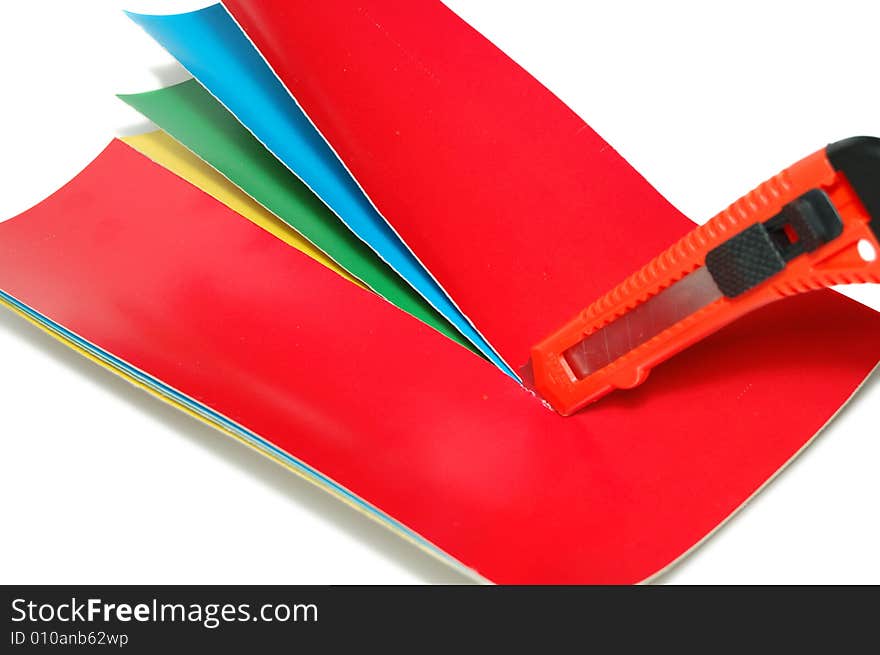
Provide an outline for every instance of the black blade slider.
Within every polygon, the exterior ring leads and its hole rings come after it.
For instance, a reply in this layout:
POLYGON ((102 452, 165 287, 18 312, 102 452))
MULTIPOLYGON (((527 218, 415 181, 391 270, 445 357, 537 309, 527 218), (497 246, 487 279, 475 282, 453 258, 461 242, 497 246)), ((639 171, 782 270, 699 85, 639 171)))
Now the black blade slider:
POLYGON ((813 189, 784 206, 781 211, 766 222, 753 225, 711 250, 706 256, 706 267, 725 297, 734 298, 752 289, 785 269, 788 262, 801 255, 812 252, 840 235, 843 229, 843 221, 825 191, 813 189))

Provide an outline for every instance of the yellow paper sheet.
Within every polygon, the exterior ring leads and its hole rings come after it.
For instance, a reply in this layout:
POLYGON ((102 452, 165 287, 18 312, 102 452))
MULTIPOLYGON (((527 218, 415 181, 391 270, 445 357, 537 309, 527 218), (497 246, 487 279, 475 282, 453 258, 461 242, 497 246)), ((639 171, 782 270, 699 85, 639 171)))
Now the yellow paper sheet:
POLYGON ((302 236, 228 180, 221 174, 162 130, 121 138, 124 142, 153 161, 179 176, 291 246, 301 251, 355 284, 364 286, 302 236))

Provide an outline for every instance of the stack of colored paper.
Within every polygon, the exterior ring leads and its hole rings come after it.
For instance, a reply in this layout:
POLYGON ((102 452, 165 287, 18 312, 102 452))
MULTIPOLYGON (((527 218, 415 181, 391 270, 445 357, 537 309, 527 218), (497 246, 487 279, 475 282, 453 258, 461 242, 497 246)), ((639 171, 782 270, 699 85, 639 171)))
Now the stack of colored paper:
POLYGON ((576 114, 440 2, 230 0, 189 14, 132 17, 195 77, 166 89, 121 97, 162 129, 113 142, 85 171, 43 203, 0 226, 0 300, 92 359, 305 476, 434 554, 489 581, 512 583, 626 583, 647 580, 691 549, 736 510, 813 438, 875 367, 880 357, 879 314, 830 291, 814 292, 759 311, 657 369, 648 383, 565 419, 521 386, 517 373, 537 341, 693 227, 576 114))

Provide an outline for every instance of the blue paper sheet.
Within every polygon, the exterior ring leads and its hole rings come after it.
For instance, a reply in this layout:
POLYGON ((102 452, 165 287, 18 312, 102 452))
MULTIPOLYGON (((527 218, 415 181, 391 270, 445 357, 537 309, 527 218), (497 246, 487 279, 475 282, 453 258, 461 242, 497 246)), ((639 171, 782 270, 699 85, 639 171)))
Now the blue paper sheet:
POLYGON ((183 14, 158 16, 128 13, 130 17, 167 50, 282 162, 306 184, 359 237, 408 282, 486 356, 507 374, 517 379, 516 375, 462 313, 375 208, 266 62, 221 4, 183 14))

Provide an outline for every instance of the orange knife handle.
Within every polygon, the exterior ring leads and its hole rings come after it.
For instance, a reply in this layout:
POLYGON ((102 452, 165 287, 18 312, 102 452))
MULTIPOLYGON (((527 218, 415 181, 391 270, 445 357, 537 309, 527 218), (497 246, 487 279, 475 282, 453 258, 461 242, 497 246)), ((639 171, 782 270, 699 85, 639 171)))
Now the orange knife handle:
POLYGON ((779 212, 783 206, 816 185, 817 181, 828 183, 836 176, 822 149, 763 183, 702 225, 695 228, 646 265, 582 311, 575 321, 579 320, 592 332, 600 329, 633 308, 703 265, 708 252, 748 226, 768 219, 779 212))
POLYGON ((843 228, 840 235, 819 249, 791 261, 785 273, 772 280, 770 286, 777 295, 782 297, 838 285, 861 283, 880 283, 880 138, 857 137, 832 144, 823 151, 837 174, 830 183, 822 186, 843 219, 843 228), (863 246, 865 254, 875 253, 873 260, 866 260, 860 250, 863 246))
POLYGON ((643 383, 654 366, 758 307, 793 294, 850 282, 880 282, 880 263, 867 264, 858 253, 858 243, 866 240, 880 252, 876 220, 880 215, 880 197, 872 190, 880 185, 880 140, 863 137, 841 142, 812 154, 754 189, 703 225, 694 229, 634 274, 608 292, 531 350, 531 363, 536 391, 562 415, 568 415, 616 389, 630 388, 643 383), (778 218, 787 206, 814 189, 825 193, 844 222, 844 231, 825 246, 790 260, 783 271, 766 282, 733 298, 723 297, 661 332, 603 368, 579 379, 564 360, 563 352, 705 265, 710 252, 725 254, 722 246, 752 227, 778 218))

